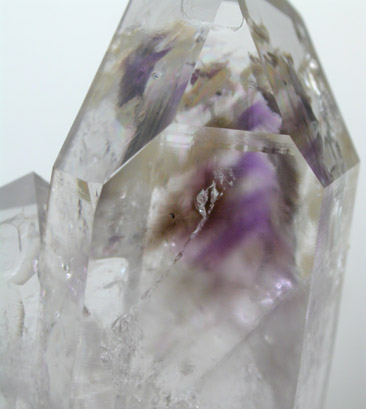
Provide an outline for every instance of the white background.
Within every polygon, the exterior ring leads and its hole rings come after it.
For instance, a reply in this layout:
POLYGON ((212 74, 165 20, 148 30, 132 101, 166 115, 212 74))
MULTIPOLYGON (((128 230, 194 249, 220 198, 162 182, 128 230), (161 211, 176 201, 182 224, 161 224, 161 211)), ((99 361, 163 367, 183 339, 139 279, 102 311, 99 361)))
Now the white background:
MULTIPOLYGON (((0 186, 33 170, 49 181, 52 165, 76 115, 126 5, 126 0, 0 0, 0 153, 0 186)), ((365 125, 366 121, 366 0, 291 0, 306 20, 326 72, 362 160, 366 147, 365 125)), ((364 165, 361 171, 348 266, 343 297, 335 353, 329 385, 326 409, 366 409, 366 260, 365 237, 366 217, 363 210, 366 205, 366 173, 364 165)))

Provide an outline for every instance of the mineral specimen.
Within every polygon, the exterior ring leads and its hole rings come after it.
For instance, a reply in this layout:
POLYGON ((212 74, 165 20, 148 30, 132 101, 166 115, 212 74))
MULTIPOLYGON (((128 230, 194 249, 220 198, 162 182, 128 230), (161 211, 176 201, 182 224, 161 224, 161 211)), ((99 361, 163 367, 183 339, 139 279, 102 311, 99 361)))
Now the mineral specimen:
MULTIPOLYGON (((174 0, 159 2, 131 0, 73 127, 54 166, 38 275, 41 286, 35 390, 27 395, 22 407, 42 409, 246 409, 321 409, 332 350, 358 170, 358 158, 301 18, 285 0, 174 0)), ((19 409, 9 400, 8 407, 19 409)))

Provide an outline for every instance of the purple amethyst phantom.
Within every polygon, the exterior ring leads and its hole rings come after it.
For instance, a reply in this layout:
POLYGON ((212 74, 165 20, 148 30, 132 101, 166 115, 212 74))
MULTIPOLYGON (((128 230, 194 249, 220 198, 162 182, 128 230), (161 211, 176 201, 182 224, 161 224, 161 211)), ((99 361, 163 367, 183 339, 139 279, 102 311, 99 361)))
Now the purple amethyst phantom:
POLYGON ((156 51, 159 45, 165 37, 163 36, 158 36, 153 38, 146 43, 141 44, 136 50, 131 53, 124 62, 124 71, 120 86, 118 104, 119 107, 121 107, 136 97, 142 97, 144 93, 146 85, 153 72, 155 64, 169 52, 169 49, 165 49, 158 51, 156 51))
POLYGON ((277 132, 276 125, 275 117, 277 116, 268 106, 264 101, 258 101, 249 107, 239 116, 238 120, 238 124, 237 128, 243 130, 251 131, 255 131, 257 127, 264 126, 270 132, 277 132))
POLYGON ((0 408, 71 409, 322 409, 334 340, 358 171, 358 158, 301 17, 286 0, 171 0, 167 1, 131 0, 85 101, 54 166, 45 224, 36 229, 33 209, 28 220, 23 206, 1 206, 0 235, 7 261, 2 266, 0 307, 1 317, 16 316, 18 320, 0 325, 0 408), (18 236, 43 246, 28 246, 24 263, 15 263, 18 236), (29 285, 27 270, 35 287, 29 285))

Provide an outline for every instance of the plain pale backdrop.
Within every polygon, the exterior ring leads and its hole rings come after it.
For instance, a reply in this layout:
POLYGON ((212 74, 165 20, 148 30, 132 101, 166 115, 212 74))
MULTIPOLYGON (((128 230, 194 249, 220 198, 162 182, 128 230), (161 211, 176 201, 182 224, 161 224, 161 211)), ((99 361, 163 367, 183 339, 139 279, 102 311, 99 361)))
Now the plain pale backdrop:
MULTIPOLYGON (((35 171, 46 180, 50 179, 52 165, 77 113, 126 5, 126 0, 0 0, 0 186, 13 180, 31 171, 35 171)), ((292 0, 305 19, 324 67, 361 159, 366 148, 365 124, 366 120, 365 98, 366 92, 366 0, 292 0)), ((365 248, 366 206, 366 173, 364 165, 361 170, 346 278, 344 288, 336 346, 329 384, 326 409, 366 409, 366 252, 365 248)))

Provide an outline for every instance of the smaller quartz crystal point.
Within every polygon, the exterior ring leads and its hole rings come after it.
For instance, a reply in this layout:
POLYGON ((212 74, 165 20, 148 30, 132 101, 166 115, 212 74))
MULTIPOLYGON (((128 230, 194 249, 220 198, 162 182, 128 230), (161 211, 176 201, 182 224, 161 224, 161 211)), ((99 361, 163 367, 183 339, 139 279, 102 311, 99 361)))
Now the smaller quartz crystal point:
POLYGON ((77 118, 54 165, 45 226, 42 231, 44 202, 40 180, 32 175, 3 189, 4 215, 1 227, 4 259, 1 280, 2 331, 8 334, 1 339, 1 405, 13 409, 322 409, 337 319, 358 171, 358 158, 301 17, 286 0, 131 0, 77 118), (23 196, 13 196, 21 186, 25 191, 23 196), (40 237, 42 245, 37 265, 40 237))
POLYGON ((6 409, 33 408, 32 397, 34 393, 37 364, 35 359, 39 346, 36 341, 37 331, 37 321, 39 312, 40 288, 38 276, 38 259, 49 185, 37 175, 32 173, 0 188, 0 357, 0 407, 6 409))

